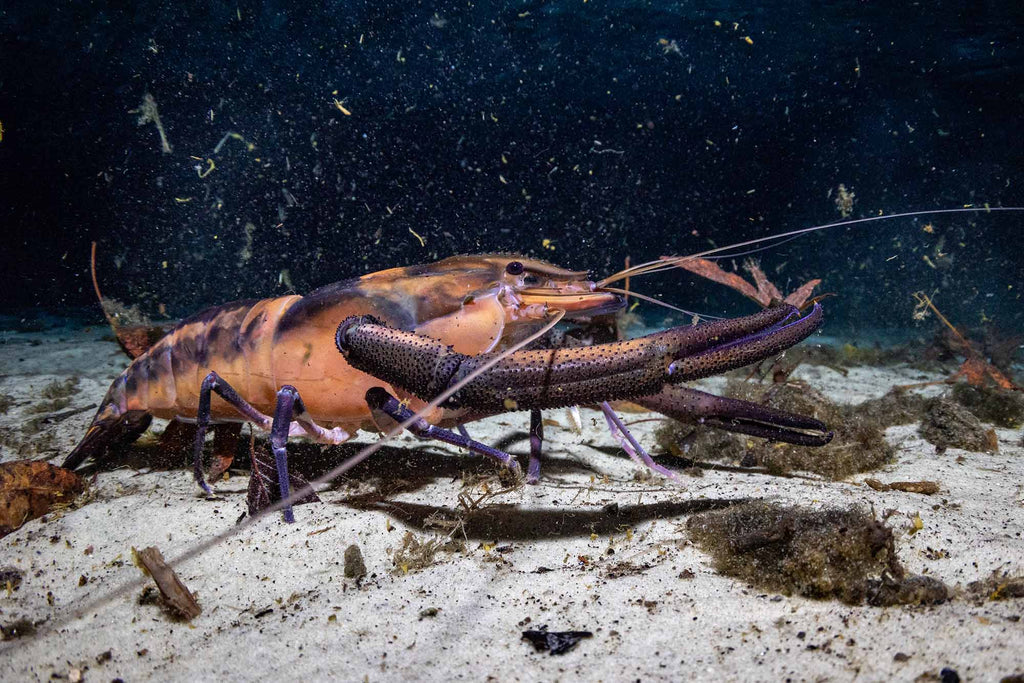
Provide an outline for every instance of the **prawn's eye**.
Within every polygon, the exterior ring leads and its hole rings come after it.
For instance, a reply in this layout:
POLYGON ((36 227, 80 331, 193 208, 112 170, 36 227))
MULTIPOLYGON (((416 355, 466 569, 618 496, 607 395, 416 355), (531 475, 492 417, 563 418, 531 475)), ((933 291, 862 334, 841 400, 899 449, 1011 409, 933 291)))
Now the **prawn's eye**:
POLYGON ((507 264, 506 268, 506 272, 510 275, 516 276, 521 275, 524 271, 524 267, 522 263, 517 261, 512 261, 507 264))

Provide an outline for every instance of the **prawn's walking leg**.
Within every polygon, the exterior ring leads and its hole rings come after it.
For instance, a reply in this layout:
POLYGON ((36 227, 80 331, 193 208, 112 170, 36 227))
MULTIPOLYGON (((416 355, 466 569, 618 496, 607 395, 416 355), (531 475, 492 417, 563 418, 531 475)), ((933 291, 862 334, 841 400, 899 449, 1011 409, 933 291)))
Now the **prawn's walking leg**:
POLYGON ((530 438, 530 455, 526 480, 527 484, 536 484, 539 480, 541 463, 540 458, 543 442, 543 425, 541 413, 539 409, 531 409, 530 438))
MULTIPOLYGON (((408 428, 417 437, 436 439, 492 458, 517 474, 521 470, 515 458, 507 453, 443 428, 429 424, 425 419, 421 418, 413 422, 408 428)), ((404 422, 414 415, 413 411, 402 405, 400 401, 381 387, 373 387, 366 392, 365 398, 372 411, 380 411, 398 423, 404 422)))
MULTIPOLYGON (((270 430, 270 437, 278 478, 281 500, 288 499, 290 492, 287 459, 287 440, 292 431, 291 426, 293 417, 305 433, 316 440, 337 443, 347 438, 347 433, 337 429, 325 429, 316 424, 307 413, 303 402, 297 390, 292 385, 285 385, 277 393, 277 402, 273 419, 263 414, 239 396, 237 392, 215 372, 211 371, 203 381, 200 391, 193 467, 195 480, 207 493, 212 495, 212 490, 204 479, 202 457, 205 434, 211 418, 211 392, 215 392, 234 407, 242 415, 264 430, 270 430)), ((292 506, 283 509, 284 520, 289 523, 294 522, 292 506)))
POLYGON ((677 475, 672 471, 656 463, 653 459, 631 433, 606 400, 600 404, 610 431, 630 458, 656 472, 671 479, 678 479, 677 475))
MULTIPOLYGON (((287 444, 292 416, 296 412, 300 415, 305 414, 305 406, 297 391, 293 386, 285 385, 277 393, 277 400, 270 438, 272 449, 274 455, 279 485, 281 500, 289 499, 290 493, 287 459, 287 444)), ((294 523, 293 507, 289 505, 282 509, 283 518, 286 523, 294 523)))
POLYGON ((193 457, 193 474, 198 485, 208 494, 213 495, 213 491, 206 481, 203 471, 203 463, 202 458, 206 432, 209 426, 211 415, 211 391, 216 393, 235 408, 242 415, 265 430, 271 426, 271 418, 258 411, 246 401, 226 382, 215 372, 211 371, 204 379, 200 388, 193 457))

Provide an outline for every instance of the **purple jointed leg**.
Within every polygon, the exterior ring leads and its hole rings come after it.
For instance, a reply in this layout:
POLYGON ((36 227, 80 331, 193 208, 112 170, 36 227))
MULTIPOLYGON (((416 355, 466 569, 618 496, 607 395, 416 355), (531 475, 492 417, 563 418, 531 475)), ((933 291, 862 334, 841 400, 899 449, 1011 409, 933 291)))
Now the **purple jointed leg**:
MULTIPOLYGON (((425 419, 419 418, 407 428, 418 437, 439 440, 492 458, 511 470, 519 473, 520 467, 514 457, 507 453, 443 428, 429 424, 425 419)), ((402 405, 401 402, 381 387, 373 387, 366 392, 366 401, 372 410, 379 410, 398 423, 404 422, 414 415, 412 411, 402 405)))
POLYGON ((677 475, 669 469, 657 464, 636 440, 611 407, 608 402, 601 402, 601 408, 612 434, 630 457, 635 461, 662 475, 672 479, 677 479, 677 475))
POLYGON ((527 484, 536 484, 539 480, 541 463, 540 458, 543 442, 543 424, 540 410, 536 409, 531 409, 530 437, 530 455, 526 480, 527 484))

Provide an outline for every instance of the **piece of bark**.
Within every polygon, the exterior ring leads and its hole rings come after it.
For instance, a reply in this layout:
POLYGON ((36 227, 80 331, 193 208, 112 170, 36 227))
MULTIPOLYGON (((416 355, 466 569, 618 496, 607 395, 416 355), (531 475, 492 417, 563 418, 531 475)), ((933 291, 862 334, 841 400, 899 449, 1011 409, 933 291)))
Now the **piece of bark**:
POLYGON ((863 483, 868 486, 877 491, 889 491, 893 490, 897 491, 927 495, 937 493, 940 489, 938 482, 930 481, 898 481, 887 484, 872 478, 867 478, 863 483))
POLYGON ((892 482, 888 485, 890 489, 905 492, 927 495, 931 495, 938 492, 940 488, 938 483, 933 481, 899 481, 892 482))
POLYGON ((132 547, 133 559, 143 572, 153 578, 164 599, 166 605, 175 615, 187 621, 196 617, 201 613, 201 609, 195 598, 194 594, 189 591, 172 568, 168 566, 159 550, 155 547, 149 547, 139 551, 132 547))
POLYGON ((86 488, 83 480, 72 471, 41 461, 20 460, 0 464, 0 537, 7 535, 28 521, 46 514, 56 505, 69 503, 86 488))

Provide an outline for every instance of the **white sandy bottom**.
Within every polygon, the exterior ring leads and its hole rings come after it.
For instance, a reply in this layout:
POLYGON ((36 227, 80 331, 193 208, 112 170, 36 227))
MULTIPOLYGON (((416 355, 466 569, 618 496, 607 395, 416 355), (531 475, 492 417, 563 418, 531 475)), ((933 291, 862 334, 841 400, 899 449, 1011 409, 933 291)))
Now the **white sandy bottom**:
MULTIPOLYGON (((461 469, 486 474, 490 469, 446 447, 404 438, 342 486, 322 493, 323 503, 298 507, 294 526, 269 518, 177 569, 184 583, 198 594, 204 612, 190 624, 172 622, 158 606, 137 604, 138 590, 54 630, 2 644, 2 680, 41 680, 82 670, 86 680, 303 678, 523 680, 736 679, 909 679, 950 666, 967 679, 995 679, 1024 671, 1022 601, 974 603, 958 599, 939 606, 876 608, 766 594, 715 572, 708 556, 687 541, 686 519, 720 500, 763 498, 813 507, 861 505, 890 515, 905 568, 961 586, 997 571, 1024 571, 1024 461, 1019 430, 999 430, 999 455, 950 450, 940 456, 907 425, 886 433, 899 450, 896 464, 868 475, 884 480, 938 480, 943 490, 934 496, 875 491, 857 483, 710 469, 702 478, 634 480, 637 468, 614 447, 599 413, 584 410, 584 436, 549 425, 542 483, 489 499, 467 512, 458 495, 480 496, 482 488, 462 486, 461 469), (466 553, 440 551, 426 569, 403 572, 391 560, 409 529, 422 541, 447 533, 437 522, 465 521, 466 553), (554 630, 590 630, 594 635, 563 656, 536 653, 520 632, 542 625, 554 630), (343 577, 343 551, 352 543, 359 545, 369 574, 361 583, 343 577), (374 497, 377 484, 394 482, 394 492, 374 497), (911 519, 919 513, 924 527, 910 535, 911 519)), ((36 520, 2 540, 3 564, 24 571, 22 588, 0 596, 0 624, 20 619, 62 621, 70 611, 139 576, 129 549, 156 545, 168 559, 233 525, 245 508, 244 477, 220 484, 221 500, 199 499, 187 469, 165 472, 101 471, 96 501, 48 521, 36 520)), ((858 402, 920 377, 913 370, 856 368, 845 378, 827 368, 800 369, 813 385, 839 401, 858 402)), ((0 391, 12 395, 50 381, 46 364, 17 367, 3 349, 0 391)), ((491 444, 528 426, 525 413, 471 424, 472 436, 491 444)), ((55 442, 64 454, 83 432, 90 411, 55 426, 55 442)), ((104 371, 83 381, 72 406, 97 402, 105 389, 104 371)), ((78 345, 86 358, 107 357, 109 346, 93 340, 78 345)), ((642 422, 634 434, 651 445, 654 422, 642 422)), ((9 426, 22 416, 18 405, 0 423, 9 426)), ((521 437, 509 449, 522 454, 529 446, 521 437)), ((549 416, 567 426, 565 415, 555 411, 549 416)), ((629 414, 627 423, 649 417, 629 414)))

